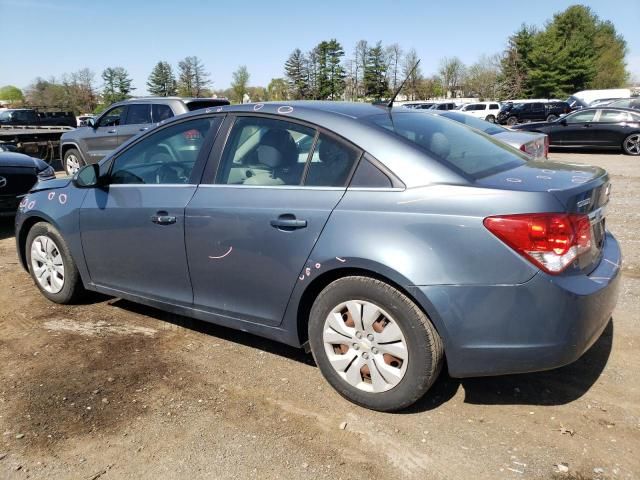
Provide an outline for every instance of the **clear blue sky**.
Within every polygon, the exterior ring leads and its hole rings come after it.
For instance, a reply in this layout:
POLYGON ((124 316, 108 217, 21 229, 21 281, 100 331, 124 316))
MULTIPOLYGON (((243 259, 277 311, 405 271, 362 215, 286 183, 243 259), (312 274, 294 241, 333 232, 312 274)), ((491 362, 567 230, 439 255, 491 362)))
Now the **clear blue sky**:
MULTIPOLYGON (((441 57, 456 55, 469 65, 483 55, 503 51, 508 37, 523 23, 541 26, 556 13, 577 1, 543 0, 528 1, 500 0, 486 1, 464 0, 436 2, 421 0, 380 1, 376 0, 298 0, 294 1, 236 0, 139 1, 131 0, 0 0, 2 55, 0 59, 0 85, 13 84, 23 89, 38 76, 48 78, 88 67, 94 71, 99 85, 101 71, 107 66, 123 66, 131 73, 137 94, 146 94, 145 82, 157 60, 168 60, 174 67, 184 56, 195 55, 202 59, 214 82, 213 88, 229 87, 232 72, 240 65, 246 64, 251 75, 250 84, 266 86, 272 77, 283 76, 283 65, 289 53, 297 46, 305 52, 324 39, 338 38, 349 56, 359 39, 388 44, 398 42, 405 50, 414 46, 422 60, 421 66, 424 74, 436 73, 441 57)), ((636 78, 640 78, 640 0, 594 0, 581 2, 592 8, 601 18, 610 20, 628 42, 628 67, 636 78)))

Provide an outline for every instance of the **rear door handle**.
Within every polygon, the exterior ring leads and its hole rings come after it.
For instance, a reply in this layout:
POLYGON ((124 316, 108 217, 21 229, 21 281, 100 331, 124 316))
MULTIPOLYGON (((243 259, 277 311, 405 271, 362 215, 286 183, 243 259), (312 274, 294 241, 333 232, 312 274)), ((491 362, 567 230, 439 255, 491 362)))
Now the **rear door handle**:
POLYGON ((168 225, 176 223, 177 217, 169 215, 166 211, 160 211, 151 217, 151 221, 156 224, 163 225, 168 225))
POLYGON ((297 219, 293 214, 283 214, 276 219, 272 219, 270 222, 271 226, 278 229, 288 231, 301 228, 307 228, 307 220, 297 219))
POLYGON ((144 131, 148 130, 149 127, 142 127, 144 128, 140 128, 139 131, 144 131))

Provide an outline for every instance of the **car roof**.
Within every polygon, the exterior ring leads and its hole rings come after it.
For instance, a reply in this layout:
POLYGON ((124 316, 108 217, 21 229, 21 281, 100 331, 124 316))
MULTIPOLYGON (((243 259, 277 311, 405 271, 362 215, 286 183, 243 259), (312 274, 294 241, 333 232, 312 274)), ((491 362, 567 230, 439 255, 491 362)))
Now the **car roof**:
POLYGON ((118 105, 124 105, 132 103, 166 103, 178 101, 187 104, 193 102, 198 102, 207 101, 216 102, 229 101, 225 98, 194 97, 188 97, 170 96, 166 97, 162 96, 146 96, 144 97, 134 97, 114 103, 110 107, 118 105))

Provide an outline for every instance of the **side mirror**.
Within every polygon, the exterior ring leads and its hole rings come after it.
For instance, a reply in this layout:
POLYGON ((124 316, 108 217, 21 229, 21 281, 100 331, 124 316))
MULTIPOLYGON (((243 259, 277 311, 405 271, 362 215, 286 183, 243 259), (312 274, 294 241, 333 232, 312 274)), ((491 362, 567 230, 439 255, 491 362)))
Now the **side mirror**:
POLYGON ((100 170, 98 164, 89 164, 80 168, 77 173, 73 176, 72 181, 75 186, 79 188, 94 188, 100 184, 100 170))
POLYGON ((96 127, 95 119, 94 118, 90 118, 86 120, 86 126, 90 127, 95 129, 96 127))

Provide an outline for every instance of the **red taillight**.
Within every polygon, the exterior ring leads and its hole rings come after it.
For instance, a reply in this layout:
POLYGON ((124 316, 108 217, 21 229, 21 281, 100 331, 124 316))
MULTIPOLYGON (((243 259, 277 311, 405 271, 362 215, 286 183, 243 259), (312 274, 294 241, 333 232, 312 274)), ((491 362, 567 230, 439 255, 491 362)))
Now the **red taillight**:
POLYGON ((196 140, 201 138, 201 135, 199 131, 195 129, 191 129, 191 130, 186 131, 182 134, 186 140, 196 140))
POLYGON ((583 214, 543 213, 539 214, 522 214, 488 217, 483 220, 486 228, 512 248, 545 271, 554 274, 561 272, 569 266, 577 257, 591 249, 591 229, 588 216, 583 214))

